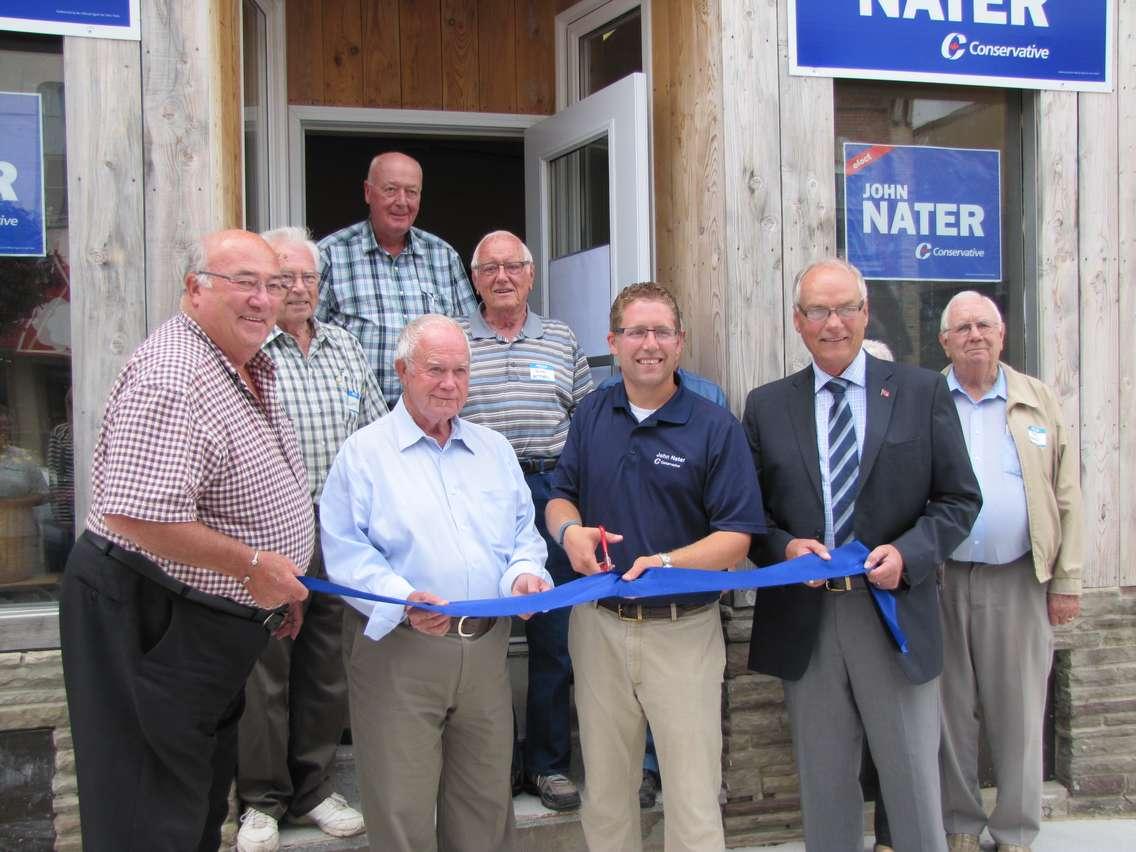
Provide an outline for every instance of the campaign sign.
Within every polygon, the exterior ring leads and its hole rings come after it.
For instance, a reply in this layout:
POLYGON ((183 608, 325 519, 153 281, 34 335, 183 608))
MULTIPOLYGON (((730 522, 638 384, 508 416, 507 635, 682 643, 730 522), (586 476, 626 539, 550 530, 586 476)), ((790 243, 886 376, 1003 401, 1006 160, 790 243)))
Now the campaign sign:
POLYGON ((990 150, 844 143, 845 239, 847 257, 868 279, 988 282, 1001 281, 1000 151, 990 150))
POLYGON ((42 143, 41 104, 40 94, 0 92, 0 255, 17 256, 43 256, 45 252, 45 230, 42 143))
POLYGON ((1113 0, 789 0, 790 70, 793 74, 1045 89, 1112 91, 1113 0))
POLYGON ((139 11, 139 0, 66 0, 62 2, 45 2, 41 0, 0 0, 0 29, 49 34, 140 40, 139 11))

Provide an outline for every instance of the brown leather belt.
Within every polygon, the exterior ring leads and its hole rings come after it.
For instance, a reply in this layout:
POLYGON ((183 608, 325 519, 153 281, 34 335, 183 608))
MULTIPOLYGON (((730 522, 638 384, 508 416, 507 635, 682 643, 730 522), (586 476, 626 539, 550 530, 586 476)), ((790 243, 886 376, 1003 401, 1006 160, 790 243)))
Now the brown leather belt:
POLYGON ((464 616, 462 617, 452 617, 446 636, 457 636, 464 639, 475 639, 480 638, 489 632, 497 622, 497 617, 474 617, 464 616))
POLYGON ((666 605, 646 606, 628 603, 616 598, 599 599, 596 605, 614 613, 621 619, 626 621, 641 622, 647 620, 664 619, 674 621, 684 616, 704 610, 709 607, 711 603, 673 603, 666 605))

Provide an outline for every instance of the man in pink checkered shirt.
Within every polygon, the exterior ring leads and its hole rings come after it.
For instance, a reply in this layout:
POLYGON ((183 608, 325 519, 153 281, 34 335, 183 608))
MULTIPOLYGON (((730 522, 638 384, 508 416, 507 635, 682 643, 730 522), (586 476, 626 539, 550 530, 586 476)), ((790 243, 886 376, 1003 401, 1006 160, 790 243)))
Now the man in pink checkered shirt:
POLYGON ((293 428, 277 399, 273 362, 260 351, 286 289, 275 253, 260 237, 244 231, 224 231, 203 237, 189 252, 180 313, 161 325, 131 356, 110 393, 93 459, 91 505, 85 532, 71 553, 62 586, 60 621, 64 671, 76 758, 84 850, 217 848, 235 766, 237 723, 244 706, 243 685, 270 634, 294 636, 300 627, 300 602, 308 593, 296 578, 307 568, 313 545, 313 515, 306 476, 293 428))

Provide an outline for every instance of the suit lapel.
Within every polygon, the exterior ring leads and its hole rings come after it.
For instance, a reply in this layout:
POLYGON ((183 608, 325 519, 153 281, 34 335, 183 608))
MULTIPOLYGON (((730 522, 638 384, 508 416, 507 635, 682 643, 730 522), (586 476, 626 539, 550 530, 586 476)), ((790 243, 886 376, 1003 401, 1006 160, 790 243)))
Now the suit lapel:
POLYGON ((789 414, 805 467, 819 500, 823 500, 819 464, 816 429, 814 377, 811 365, 793 376, 791 398, 789 402, 789 414))
POLYGON ((865 437, 859 475, 861 486, 868 478, 888 429, 897 391, 893 364, 877 359, 869 355, 867 359, 866 382, 866 399, 867 403, 865 437))

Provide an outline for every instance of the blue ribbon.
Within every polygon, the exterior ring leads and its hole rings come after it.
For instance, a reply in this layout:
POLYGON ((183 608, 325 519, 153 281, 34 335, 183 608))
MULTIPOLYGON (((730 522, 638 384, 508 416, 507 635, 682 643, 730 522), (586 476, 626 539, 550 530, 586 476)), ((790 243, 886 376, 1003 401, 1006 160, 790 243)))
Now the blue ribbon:
MULTIPOLYGON (((431 604, 377 595, 312 577, 300 577, 300 581, 312 591, 404 606, 408 605, 457 617, 500 617, 547 611, 612 597, 625 598, 667 597, 683 594, 772 587, 867 573, 863 562, 870 551, 857 540, 830 551, 830 561, 810 553, 789 561, 755 569, 729 572, 710 571, 682 568, 650 568, 634 581, 626 581, 618 574, 607 572, 583 577, 537 594, 431 604)), ((892 592, 868 585, 878 608, 901 653, 908 653, 906 639, 898 621, 895 598, 892 592)))

